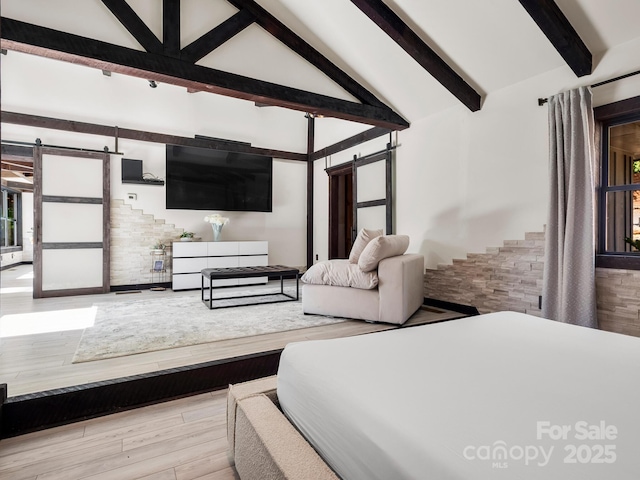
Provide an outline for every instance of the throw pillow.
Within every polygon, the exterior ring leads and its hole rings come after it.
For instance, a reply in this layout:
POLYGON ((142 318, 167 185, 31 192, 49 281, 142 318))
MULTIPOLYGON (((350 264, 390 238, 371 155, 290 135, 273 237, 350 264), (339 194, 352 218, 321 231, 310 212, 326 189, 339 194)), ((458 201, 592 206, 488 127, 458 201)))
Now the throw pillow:
POLYGON ((401 255, 405 253, 409 245, 409 237, 406 235, 388 235, 375 238, 368 243, 360 256, 358 263, 359 268, 366 273, 376 269, 380 261, 389 257, 401 255))
POLYGON ((353 264, 357 264, 360 256, 367 245, 371 240, 382 235, 384 230, 370 230, 362 228, 359 232, 355 241, 352 247, 349 257, 349 262, 353 264))
POLYGON ((318 262, 310 267, 301 278, 302 282, 309 284, 338 286, 345 287, 350 287, 362 289, 374 289, 378 284, 378 279, 377 272, 363 272, 356 264, 352 264, 345 259, 318 262))

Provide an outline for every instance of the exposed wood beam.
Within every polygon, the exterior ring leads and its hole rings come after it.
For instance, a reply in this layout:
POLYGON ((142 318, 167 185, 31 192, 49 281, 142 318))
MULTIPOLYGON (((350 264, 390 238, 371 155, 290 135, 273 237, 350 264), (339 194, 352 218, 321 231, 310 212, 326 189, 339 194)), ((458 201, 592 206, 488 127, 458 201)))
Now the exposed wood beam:
POLYGON ((307 161, 308 158, 306 154, 254 147, 236 142, 229 142, 205 138, 193 138, 136 130, 76 121, 66 120, 12 112, 2 111, 0 121, 4 123, 66 131, 110 137, 115 137, 116 131, 119 138, 156 143, 189 146, 218 149, 229 151, 265 155, 271 156, 276 158, 301 161, 307 161))
POLYGON ((163 40, 164 54, 173 57, 179 57, 180 53, 180 0, 163 0, 163 40))
POLYGON ((324 73, 331 79, 356 98, 363 103, 380 107, 386 106, 376 97, 302 39, 253 0, 227 0, 238 9, 244 9, 252 13, 256 19, 256 23, 275 37, 293 51, 324 73))
POLYGON ((246 10, 241 10, 234 15, 217 26, 181 50, 180 58, 193 64, 221 45, 246 28, 254 22, 255 18, 251 13, 246 10))
POLYGON ((29 173, 33 173, 33 166, 24 165, 20 165, 9 161, 2 160, 0 163, 2 170, 5 170, 15 172, 29 173))
POLYGON ((307 178, 306 201, 307 218, 306 239, 306 255, 307 261, 306 265, 309 269, 313 264, 313 256, 314 244, 313 239, 314 207, 314 164, 311 157, 314 151, 315 137, 315 118, 311 115, 307 115, 307 155, 308 159, 307 166, 307 178))
POLYGON ((33 163, 33 159, 34 149, 32 146, 27 146, 7 144, 1 144, 1 159, 6 160, 23 161, 33 163))
POLYGON ((14 160, 2 158, 1 163, 5 165, 10 165, 24 168, 28 168, 30 170, 34 169, 33 168, 33 160, 26 161, 14 160))
POLYGON ((161 53, 163 49, 162 43, 141 19, 125 0, 102 0, 103 3, 146 51, 156 53, 161 53))
POLYGON ((403 21, 388 7, 380 0, 350 0, 410 55, 439 82, 466 106, 472 111, 480 111, 481 103, 481 95, 458 74, 403 21))
POLYGON ((33 54, 147 79, 152 78, 157 81, 247 100, 393 129, 400 130, 409 127, 409 123, 388 107, 366 105, 275 84, 192 64, 162 55, 139 51, 120 46, 2 17, 2 48, 33 54))
POLYGON ((7 187, 10 188, 23 191, 32 192, 33 190, 33 184, 24 182, 11 181, 7 181, 6 184, 7 187))
POLYGON ((387 134, 391 131, 385 128, 375 127, 331 145, 314 152, 311 156, 311 160, 317 160, 339 152, 373 139, 374 139, 387 134))
POLYGON ((592 74, 592 54, 554 0, 519 0, 521 4, 574 72, 579 77, 592 74))

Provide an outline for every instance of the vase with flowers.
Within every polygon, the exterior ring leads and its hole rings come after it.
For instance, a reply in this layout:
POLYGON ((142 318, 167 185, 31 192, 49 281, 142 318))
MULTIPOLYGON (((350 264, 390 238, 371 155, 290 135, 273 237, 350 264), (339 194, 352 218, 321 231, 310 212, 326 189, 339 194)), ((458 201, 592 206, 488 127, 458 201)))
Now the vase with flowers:
POLYGON ((229 222, 229 218, 221 216, 220 214, 213 214, 205 216, 204 221, 210 223, 212 227, 214 240, 215 242, 220 241, 222 229, 229 222))

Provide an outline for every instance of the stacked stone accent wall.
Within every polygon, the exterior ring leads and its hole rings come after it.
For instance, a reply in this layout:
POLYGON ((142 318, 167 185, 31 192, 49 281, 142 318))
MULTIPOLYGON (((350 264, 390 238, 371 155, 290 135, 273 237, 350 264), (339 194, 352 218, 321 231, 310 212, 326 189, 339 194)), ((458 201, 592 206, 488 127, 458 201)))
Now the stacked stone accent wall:
MULTIPOLYGON (((544 232, 525 233, 525 240, 505 241, 503 247, 489 249, 483 254, 469 254, 466 259, 454 260, 452 265, 441 265, 435 270, 426 270, 424 278, 424 293, 426 297, 462 304, 475 306, 482 313, 509 310, 541 316, 537 301, 542 294, 542 285, 544 258, 544 232)), ((600 329, 640 337, 640 271, 596 268, 597 313, 600 329)))
POLYGON ((601 329, 640 337, 640 271, 597 268, 596 273, 598 320, 601 329))
POLYGON ((152 279, 151 266, 151 247, 159 241, 167 245, 165 263, 167 270, 163 281, 171 282, 171 242, 177 241, 184 230, 155 217, 138 209, 133 209, 131 205, 125 204, 124 200, 112 199, 111 204, 111 286, 134 285, 142 285, 160 282, 157 273, 152 279))
POLYGON ((453 259, 453 265, 439 265, 436 270, 426 269, 424 287, 425 297, 456 303, 475 306, 481 313, 509 310, 540 316, 539 297, 542 293, 542 281, 544 254, 544 233, 534 232, 525 234, 525 239, 506 241, 502 247, 487 249, 486 253, 468 254, 466 259, 453 259))

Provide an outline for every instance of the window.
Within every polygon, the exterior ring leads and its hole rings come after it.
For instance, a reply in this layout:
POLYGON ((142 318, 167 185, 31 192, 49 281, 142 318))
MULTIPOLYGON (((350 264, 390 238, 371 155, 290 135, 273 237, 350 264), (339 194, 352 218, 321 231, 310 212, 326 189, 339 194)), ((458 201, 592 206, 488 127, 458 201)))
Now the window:
POLYGON ((597 266, 604 267, 630 269, 640 269, 640 213, 640 96, 630 100, 595 109, 596 120, 600 120, 602 149, 601 178, 599 201, 599 218, 597 266), (617 106, 605 115, 607 107, 617 106), (628 108, 619 108, 627 104, 628 108))
POLYGON ((17 247, 20 245, 19 236, 19 217, 20 193, 4 188, 1 189, 0 210, 0 247, 17 247))

